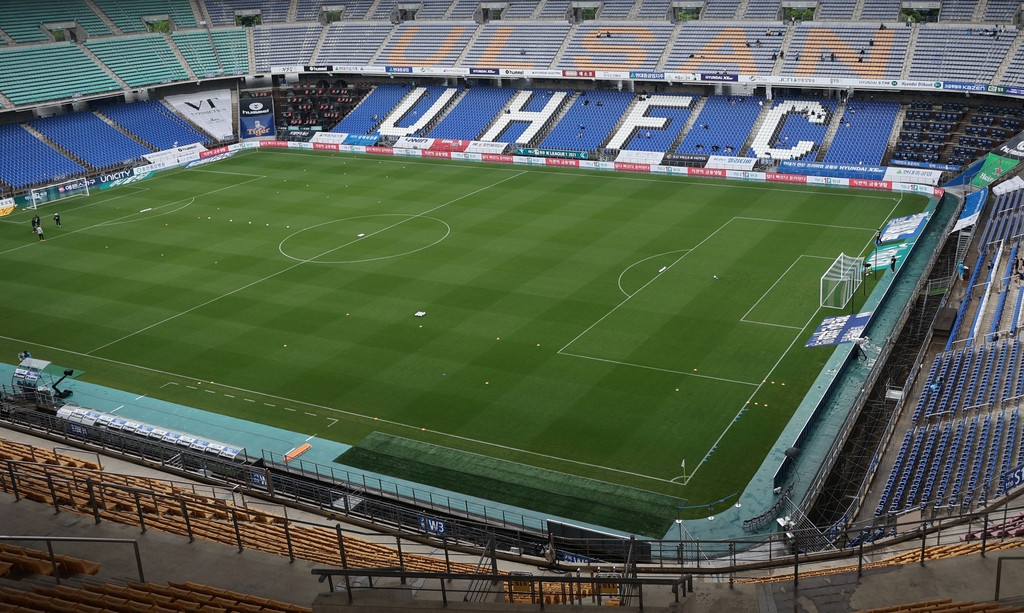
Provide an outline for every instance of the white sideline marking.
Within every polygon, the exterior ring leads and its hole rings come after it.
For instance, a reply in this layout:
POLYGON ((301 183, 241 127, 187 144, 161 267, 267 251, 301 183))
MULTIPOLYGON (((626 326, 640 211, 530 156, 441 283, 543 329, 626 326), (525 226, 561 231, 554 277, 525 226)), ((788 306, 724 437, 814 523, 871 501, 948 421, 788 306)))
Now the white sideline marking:
MULTIPOLYGON (((64 211, 65 214, 78 210, 125 197, 133 194, 129 193, 125 193, 105 199, 92 202, 68 209, 64 211)), ((149 188, 145 188, 128 185, 120 188, 136 190, 140 192, 149 191, 149 188)), ((21 224, 23 222, 8 220, 0 220, 5 223, 21 224)), ((19 211, 15 211, 11 216, 16 216, 22 211, 33 210, 31 209, 24 208, 19 211)))
POLYGON ((803 257, 822 259, 833 259, 823 256, 817 256, 801 254, 782 274, 740 319, 740 322, 801 330, 801 327, 749 320, 745 319, 771 291, 790 271, 803 257))
POLYGON ((149 394, 144 394, 142 395, 138 396, 133 400, 138 400, 147 396, 149 394))
MULTIPOLYGON (((633 263, 622 271, 619 276, 617 282, 618 287, 622 293, 628 297, 631 295, 623 289, 621 284, 622 278, 625 274, 627 272, 634 267, 646 261, 665 255, 687 252, 691 249, 683 249, 681 250, 676 250, 650 256, 633 263)), ((670 267, 666 266, 659 270, 659 274, 665 272, 670 267)))
POLYGON ((757 383, 730 379, 681 371, 630 363, 584 355, 568 353, 569 352, 560 352, 562 355, 621 365, 634 367, 662 372, 715 380, 730 383, 753 386, 760 385, 757 383))
POLYGON ((314 438, 315 438, 316 434, 314 434, 305 439, 304 442, 307 442, 314 438))
POLYGON ((126 405, 120 405, 120 406, 112 410, 111 413, 113 413, 119 410, 125 406, 126 405))
MULTIPOLYGON (((329 250, 309 260, 298 262, 283 269, 192 307, 100 346, 86 353, 86 355, 90 355, 103 349, 182 316, 203 307, 285 273, 305 264, 339 250, 356 242, 364 240, 359 238, 329 250)), ((522 175, 526 171, 522 171, 516 174, 489 185, 453 199, 421 213, 407 217, 401 221, 368 234, 366 238, 368 238, 416 218, 424 216, 432 212, 491 188, 522 175)))
POLYGON ((148 212, 152 210, 152 207, 144 209, 143 209, 138 212, 143 213, 148 212))

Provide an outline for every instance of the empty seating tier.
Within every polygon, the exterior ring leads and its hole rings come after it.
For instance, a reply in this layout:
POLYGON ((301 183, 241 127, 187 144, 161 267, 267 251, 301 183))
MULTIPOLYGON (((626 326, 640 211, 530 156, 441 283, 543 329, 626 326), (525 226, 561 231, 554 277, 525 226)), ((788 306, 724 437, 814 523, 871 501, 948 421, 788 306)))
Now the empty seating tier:
POLYGON ((940 19, 943 21, 957 21, 966 22, 970 21, 974 12, 977 3, 973 0, 943 0, 941 4, 940 13, 940 19))
POLYGON ((477 139, 500 111, 511 99, 517 91, 513 88, 475 87, 468 90, 463 97, 450 112, 430 133, 429 137, 472 140, 477 139))
POLYGON ((91 35, 110 35, 111 31, 83 0, 4 0, 0 5, 0 28, 18 43, 47 42, 51 40, 43 31, 42 26, 52 24, 62 24, 74 22, 81 26, 91 35))
POLYGON ((738 155, 766 101, 763 97, 711 96, 707 100, 695 122, 677 149, 677 153, 704 154, 738 155))
POLYGON ((870 21, 892 22, 898 19, 901 4, 900 0, 863 0, 863 6, 860 20, 870 21))
POLYGON ((316 65, 350 65, 361 66, 367 64, 390 34, 394 27, 389 23, 330 23, 319 54, 315 61, 316 65))
POLYGON ((991 80, 1010 47, 1017 30, 1010 28, 1000 34, 992 30, 990 34, 976 28, 958 28, 921 25, 914 51, 909 78, 914 79, 937 79, 985 84, 991 80))
POLYGON ((460 65, 472 67, 499 67, 537 69, 545 69, 550 65, 570 28, 569 24, 539 23, 521 24, 497 22, 485 25, 460 65))
POLYGON ((899 104, 895 102, 852 99, 847 102, 845 111, 823 162, 834 164, 849 164, 880 165, 883 160, 888 142, 899 111, 899 104))
POLYGON ((817 19, 826 20, 850 20, 853 18, 857 2, 854 0, 821 0, 818 4, 818 8, 817 19))
POLYGON ((146 35, 87 41, 86 46, 121 79, 131 87, 140 87, 156 84, 187 80, 189 76, 162 35, 146 35))
POLYGON ((247 41, 245 31, 240 29, 227 29, 225 30, 178 32, 172 33, 172 39, 196 76, 201 78, 221 75, 244 74, 248 72, 248 58, 247 41))
POLYGON ((900 77, 911 31, 904 28, 893 28, 882 30, 870 26, 848 25, 823 26, 812 24, 804 24, 797 27, 784 62, 782 74, 805 77, 830 77, 876 79, 892 79, 900 77))
POLYGON ((157 101, 148 100, 126 104, 103 107, 99 109, 101 113, 129 132, 159 150, 196 143, 208 143, 210 139, 197 131, 157 101))
POLYGON ((274 67, 304 66, 308 64, 321 34, 322 26, 318 24, 309 26, 305 25, 294 25, 270 27, 258 27, 253 29, 253 42, 257 71, 267 71, 274 67))
POLYGON ((176 28, 193 28, 197 27, 196 19, 188 0, 94 0, 98 7, 125 33, 148 32, 143 17, 169 16, 176 28))
POLYGON ((207 11, 213 23, 217 25, 236 25, 235 18, 237 12, 245 12, 258 11, 261 16, 262 23, 281 23, 287 20, 289 3, 278 0, 205 0, 207 11))
POLYGON ((668 24, 596 24, 588 22, 579 26, 558 64, 560 69, 595 70, 653 70, 657 65, 664 50, 668 44, 673 27, 668 24))
POLYGON ((122 87, 91 59, 77 47, 69 43, 59 43, 53 45, 6 49, 0 50, 0 63, 4 68, 0 72, 0 91, 16 105, 29 104, 83 95, 120 91, 122 87), (53 66, 61 66, 60 75, 52 73, 53 66))
POLYGON ((783 40, 781 28, 764 25, 742 26, 729 26, 718 24, 707 24, 697 21, 685 23, 664 66, 665 71, 684 72, 715 72, 722 71, 732 73, 770 75, 783 40))
POLYGON ((749 0, 744 16, 747 19, 759 19, 774 20, 779 18, 780 4, 779 0, 749 0))
POLYGON ((127 164, 152 151, 132 140, 102 120, 91 112, 85 111, 34 120, 28 123, 51 140, 95 168, 101 170, 127 164))
POLYGON ((623 92, 594 90, 582 92, 561 120, 539 146, 544 148, 568 150, 589 151, 595 150, 611 136, 609 134, 634 98, 633 92, 623 92))
POLYGON ((374 63, 395 66, 453 66, 465 48, 477 27, 475 23, 457 23, 431 24, 412 22, 407 22, 396 27, 374 63))
MULTIPOLYGON (((672 0, 644 0, 637 15, 638 19, 664 19, 668 13, 668 11, 672 0)), ((735 13, 735 6, 731 12, 735 13)))
POLYGON ((297 6, 297 11, 296 16, 298 21, 317 21, 319 15, 323 6, 334 7, 343 7, 343 19, 362 19, 372 2, 372 0, 299 0, 297 6))
POLYGON ((45 183, 50 183, 83 175, 87 172, 85 168, 64 156, 38 139, 19 124, 0 125, 0 151, 5 152, 0 158, 0 180, 16 189, 21 189, 45 183))
POLYGON ((703 15, 703 19, 733 19, 740 4, 739 0, 708 0, 703 15))

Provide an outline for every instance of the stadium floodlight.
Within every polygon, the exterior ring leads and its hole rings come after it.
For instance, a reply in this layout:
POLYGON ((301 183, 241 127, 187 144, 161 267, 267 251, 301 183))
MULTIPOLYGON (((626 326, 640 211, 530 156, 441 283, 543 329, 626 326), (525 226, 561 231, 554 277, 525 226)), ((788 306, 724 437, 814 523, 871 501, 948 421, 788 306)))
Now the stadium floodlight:
POLYGON ((841 253, 835 261, 821 278, 820 285, 820 307, 825 308, 843 308, 850 300, 862 281, 861 271, 863 267, 863 259, 841 253))
POLYGON ((84 195, 88 196, 90 192, 88 180, 83 177, 30 190, 28 198, 29 202, 28 209, 36 209, 41 205, 60 200, 84 195))

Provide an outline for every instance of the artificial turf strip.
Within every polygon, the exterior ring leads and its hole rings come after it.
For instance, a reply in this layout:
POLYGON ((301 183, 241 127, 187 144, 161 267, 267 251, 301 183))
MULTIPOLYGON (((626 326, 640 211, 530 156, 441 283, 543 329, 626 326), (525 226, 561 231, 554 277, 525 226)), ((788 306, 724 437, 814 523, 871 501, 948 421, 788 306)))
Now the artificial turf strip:
POLYGON ((335 460, 351 467, 380 473, 535 511, 569 518, 638 535, 660 538, 666 533, 686 500, 652 492, 525 465, 395 436, 374 432, 335 460))
POLYGON ((820 276, 840 252, 856 255, 871 247, 876 229, 889 218, 922 211, 925 198, 878 192, 404 159, 262 150, 194 169, 168 171, 136 184, 42 207, 45 244, 30 233, 31 211, 19 210, 0 221, 0 355, 9 361, 26 348, 39 358, 86 371, 86 381, 354 445, 375 431, 707 504, 744 489, 821 369, 831 348, 805 349, 803 343, 823 317, 845 311, 817 308, 820 276), (64 228, 53 228, 50 215, 59 210, 64 228), (683 485, 681 460, 695 477, 683 485))

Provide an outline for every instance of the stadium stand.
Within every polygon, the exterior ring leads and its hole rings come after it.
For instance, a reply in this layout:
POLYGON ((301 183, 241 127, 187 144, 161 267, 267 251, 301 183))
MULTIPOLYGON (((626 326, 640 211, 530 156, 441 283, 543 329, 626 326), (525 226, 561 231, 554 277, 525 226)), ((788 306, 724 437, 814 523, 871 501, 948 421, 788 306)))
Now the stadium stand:
POLYGON ((257 71, 269 71, 272 67, 285 66, 300 66, 308 64, 321 34, 322 26, 318 25, 294 25, 253 28, 253 43, 257 71))
POLYGON ((544 148, 585 151, 594 151, 609 138, 611 131, 634 98, 634 94, 630 92, 592 90, 581 93, 561 120, 539 145, 544 148))
POLYGON ((206 77, 229 74, 244 74, 249 72, 246 32, 240 29, 226 29, 224 30, 177 32, 172 33, 173 41, 197 77, 206 77))
POLYGON ((709 0, 706 4, 702 17, 705 19, 732 19, 735 15, 738 9, 740 2, 739 0, 709 0))
POLYGON ((853 164, 880 165, 884 158, 889 139, 899 112, 898 102, 850 99, 823 162, 834 164, 853 164))
POLYGON ((193 28, 197 27, 195 16, 190 5, 187 0, 94 0, 98 7, 125 33, 148 32, 142 17, 168 15, 176 28, 193 28))
POLYGON ((991 80, 1007 52, 1016 34, 1016 29, 1007 28, 1005 32, 989 34, 976 28, 963 28, 923 25, 920 29, 912 60, 909 78, 914 79, 940 79, 987 83, 991 80))
POLYGON ((779 0, 749 0, 744 16, 745 19, 779 20, 780 3, 779 0))
POLYGON ((383 121, 389 111, 393 108, 412 90, 408 83, 399 84, 383 84, 376 87, 357 107, 335 126, 333 132, 339 132, 361 134, 371 133, 375 127, 383 121))
POLYGON ((547 0, 544 4, 538 17, 541 19, 564 19, 570 3, 570 0, 547 0))
POLYGON ((0 125, 0 148, 4 153, 0 158, 0 180, 16 189, 20 189, 86 174, 86 169, 45 144, 18 124, 0 125))
POLYGON ((894 22, 898 17, 900 9, 900 0, 863 0, 863 5, 860 19, 866 21, 894 22))
POLYGON ((465 48, 477 27, 474 23, 455 23, 433 24, 406 22, 396 27, 374 63, 398 66, 453 66, 465 48))
POLYGON ((194 129, 155 99, 102 107, 98 111, 132 134, 159 150, 170 149, 176 145, 181 146, 196 143, 207 143, 211 140, 194 129))
POLYGON ((392 24, 334 23, 329 25, 321 50, 314 62, 319 65, 350 63, 354 65, 362 65, 367 64, 390 34, 393 28, 392 24))
POLYGON ((849 0, 821 0, 818 4, 818 8, 816 18, 820 20, 851 20, 854 15, 857 3, 849 0))
POLYGON ((940 13, 940 19, 943 21, 970 21, 977 3, 972 0, 943 0, 941 4, 940 13))
POLYGON ((289 4, 275 0, 206 0, 207 11, 214 25, 236 25, 235 19, 236 11, 259 11, 263 24, 274 23, 282 23, 287 20, 289 4))
POLYGON ((601 20, 624 19, 628 17, 634 5, 634 0, 604 0, 602 6, 601 12, 598 16, 601 20))
POLYGON ((560 69, 599 70, 653 70, 657 65, 663 51, 669 43, 669 39, 673 28, 668 24, 631 24, 624 22, 612 24, 596 24, 590 22, 580 25, 558 63, 560 69))
MULTIPOLYGON (((421 0, 417 4, 421 5, 420 9, 416 14, 416 19, 438 19, 444 16, 451 3, 451 0, 421 0)), ((398 3, 398 0, 381 0, 372 16, 372 19, 385 20, 389 19, 391 13, 398 3)))
POLYGON ((767 116, 769 119, 774 114, 783 113, 783 120, 772 135, 761 131, 752 141, 748 157, 771 157, 777 159, 803 159, 809 156, 813 160, 813 152, 817 151, 824 139, 836 108, 836 101, 827 99, 780 98, 775 100, 767 116))
POLYGON ((623 116, 623 121, 636 120, 642 112, 644 117, 657 117, 667 119, 661 127, 646 127, 638 128, 626 141, 624 146, 619 147, 617 143, 609 143, 609 148, 639 151, 667 151, 680 134, 692 112, 692 108, 700 96, 679 96, 664 94, 656 94, 651 97, 650 106, 633 105, 623 116), (690 104, 684 108, 680 105, 687 99, 691 99, 690 104))
POLYGON ((553 60, 570 28, 568 24, 541 23, 515 24, 498 22, 484 25, 460 65, 474 67, 484 67, 497 66, 513 68, 542 69, 547 68, 553 60))
POLYGON ((187 80, 188 75, 163 36, 156 35, 131 36, 87 41, 86 46, 92 52, 121 79, 131 87, 136 87, 187 80))
POLYGON ((698 21, 685 23, 663 68, 679 72, 713 72, 722 71, 732 73, 770 75, 783 39, 778 36, 767 36, 765 31, 782 32, 780 28, 764 25, 724 26, 720 24, 708 24, 698 21))
POLYGON ((97 169, 102 170, 124 165, 137 159, 151 151, 119 132, 91 112, 85 111, 33 120, 28 123, 55 143, 97 169))
POLYGON ((512 97, 517 91, 513 88, 475 87, 468 90, 446 117, 442 119, 429 134, 428 137, 473 140, 478 138, 504 106, 508 104, 512 97))
POLYGON ((664 19, 668 13, 668 11, 672 0, 643 0, 637 16, 640 20, 648 19, 653 20, 664 19))
POLYGON ((1017 11, 1020 5, 1020 0, 989 0, 986 7, 985 13, 983 18, 985 22, 1006 23, 1012 22, 1013 18, 1017 11))
POLYGON ((1006 70, 1000 79, 1000 82, 1007 85, 1024 85, 1024 47, 1018 47, 1013 56, 1006 70))
MULTIPOLYGON (((501 14, 502 19, 529 19, 537 7, 538 3, 532 0, 510 0, 508 9, 501 14)), ((469 0, 474 6, 479 3, 469 0)))
POLYGON ((75 45, 68 43, 59 43, 54 45, 21 47, 0 50, 0 65, 5 66, 0 72, 0 91, 16 105, 31 104, 75 96, 120 91, 122 87, 75 45), (61 75, 51 72, 52 66, 61 66, 61 75))
POLYGON ((797 76, 885 79, 900 78, 910 34, 906 28, 879 30, 875 27, 848 24, 824 26, 812 24, 802 24, 796 28, 782 70, 782 74, 797 76))
POLYGON ((51 40, 44 32, 41 26, 47 24, 74 22, 80 25, 91 35, 98 36, 111 34, 110 30, 103 22, 97 14, 93 12, 83 0, 63 0, 59 2, 43 2, 36 0, 6 0, 0 4, 0 28, 17 43, 47 42, 51 40))
POLYGON ((711 96, 707 100, 703 108, 689 131, 677 149, 677 153, 700 154, 711 154, 719 152, 724 155, 738 155, 761 110, 765 99, 758 96, 711 96), (718 151, 713 151, 716 146, 718 151))

